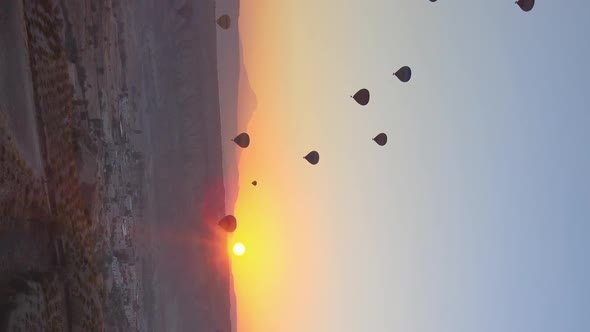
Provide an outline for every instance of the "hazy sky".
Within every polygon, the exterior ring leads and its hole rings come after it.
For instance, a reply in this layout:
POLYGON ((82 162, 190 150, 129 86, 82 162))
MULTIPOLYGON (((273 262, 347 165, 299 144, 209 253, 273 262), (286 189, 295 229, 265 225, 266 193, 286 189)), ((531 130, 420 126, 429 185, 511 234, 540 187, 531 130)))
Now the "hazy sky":
POLYGON ((587 0, 560 1, 538 0, 532 12, 524 13, 511 0, 495 1, 442 0, 432 4, 427 0, 243 0, 239 25, 244 43, 244 57, 259 106, 248 128, 253 140, 240 162, 241 189, 235 212, 240 224, 232 240, 245 242, 246 256, 233 259, 240 332, 390 331, 423 332, 590 331, 590 73, 590 4, 587 0), (372 91, 369 105, 361 108, 349 96, 362 87, 372 91), (412 81, 404 85, 390 74, 405 64, 413 69, 412 81), (320 163, 313 167, 301 158, 311 150, 320 151, 320 163), (388 133, 389 143, 381 148, 370 139, 380 132, 388 133), (248 184, 256 178, 257 188, 248 184))

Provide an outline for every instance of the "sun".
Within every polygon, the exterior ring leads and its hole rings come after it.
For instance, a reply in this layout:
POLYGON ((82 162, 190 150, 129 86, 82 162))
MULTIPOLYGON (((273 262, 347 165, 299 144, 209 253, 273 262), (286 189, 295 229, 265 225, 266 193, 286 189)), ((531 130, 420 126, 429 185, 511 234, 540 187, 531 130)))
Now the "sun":
POLYGON ((233 247, 233 251, 236 256, 240 256, 244 255, 244 254, 246 250, 245 246, 240 242, 236 243, 235 243, 233 247))

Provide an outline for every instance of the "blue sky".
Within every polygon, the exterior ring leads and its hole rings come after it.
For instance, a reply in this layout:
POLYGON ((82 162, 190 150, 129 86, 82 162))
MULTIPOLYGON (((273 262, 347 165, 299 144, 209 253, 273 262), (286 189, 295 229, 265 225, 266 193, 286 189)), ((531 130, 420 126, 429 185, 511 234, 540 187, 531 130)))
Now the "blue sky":
MULTIPOLYGON (((407 248, 412 258, 410 290, 405 293, 410 309, 403 330, 423 331, 585 331, 590 329, 590 285, 589 264, 585 254, 589 251, 590 221, 590 153, 586 147, 590 141, 590 110, 587 89, 589 47, 582 31, 589 31, 590 5, 581 1, 564 4, 541 2, 528 14, 500 5, 475 4, 470 8, 456 0, 452 3, 439 2, 435 5, 448 8, 445 14, 438 13, 437 26, 422 33, 438 39, 437 49, 422 58, 431 71, 420 76, 421 66, 416 66, 416 79, 437 75, 430 88, 441 92, 421 103, 428 103, 413 120, 416 139, 421 142, 415 160, 422 183, 408 182, 410 206, 416 217, 408 219, 411 243, 407 248)), ((376 324, 375 329, 386 331, 385 325, 376 324)), ((430 41, 423 36, 424 50, 430 41)))

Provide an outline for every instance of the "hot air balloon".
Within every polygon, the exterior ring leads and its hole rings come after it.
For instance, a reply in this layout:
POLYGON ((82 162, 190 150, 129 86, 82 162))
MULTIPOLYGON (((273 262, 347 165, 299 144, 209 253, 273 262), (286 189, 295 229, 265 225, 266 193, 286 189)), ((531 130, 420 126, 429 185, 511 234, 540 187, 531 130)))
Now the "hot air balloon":
POLYGON ((412 73, 411 68, 407 66, 403 66, 394 73, 392 74, 395 76, 402 82, 408 82, 411 78, 412 73))
POLYGON ((224 230, 229 233, 234 232, 237 226, 237 222, 236 218, 232 215, 227 215, 220 220, 219 219, 218 225, 224 230))
POLYGON ((242 148, 246 148, 249 146, 250 142, 250 138, 248 134, 246 133, 242 133, 238 135, 233 139, 232 139, 236 144, 242 148))
POLYGON ((534 6, 535 2, 535 0, 519 0, 515 2, 523 11, 527 12, 531 10, 534 6))
POLYGON ((363 106, 367 105, 369 103, 370 95, 369 91, 367 89, 363 88, 356 92, 352 97, 357 103, 363 106))
POLYGON ((227 30, 230 26, 231 21, 229 16, 226 14, 224 14, 219 17, 216 22, 222 29, 227 30))
POLYGON ((378 145, 383 146, 387 143, 387 136, 385 133, 381 133, 372 139, 378 144, 378 145))
POLYGON ((255 186, 257 186, 257 181, 255 180, 256 181, 252 181, 252 185, 255 186))
POLYGON ((310 164, 315 165, 319 162, 319 153, 316 151, 311 151, 304 157, 310 164))

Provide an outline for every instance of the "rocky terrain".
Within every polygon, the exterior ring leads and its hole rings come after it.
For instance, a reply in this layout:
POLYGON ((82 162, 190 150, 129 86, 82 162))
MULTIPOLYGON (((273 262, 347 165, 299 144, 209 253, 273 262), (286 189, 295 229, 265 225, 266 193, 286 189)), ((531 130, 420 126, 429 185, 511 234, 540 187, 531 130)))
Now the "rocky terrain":
POLYGON ((225 213, 218 83, 215 13, 215 1, 145 1, 141 2, 52 0, 7 1, 0 8, 0 138, 0 331, 230 331, 230 270, 225 236, 214 223, 225 213))

